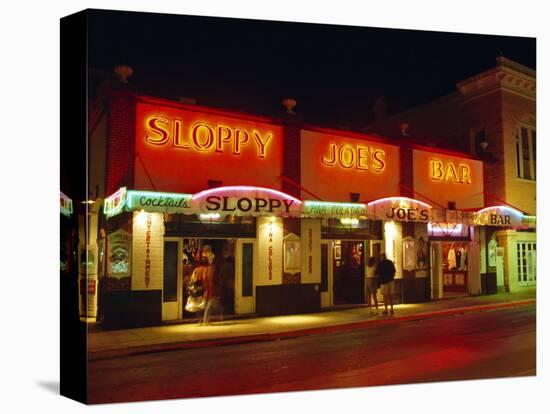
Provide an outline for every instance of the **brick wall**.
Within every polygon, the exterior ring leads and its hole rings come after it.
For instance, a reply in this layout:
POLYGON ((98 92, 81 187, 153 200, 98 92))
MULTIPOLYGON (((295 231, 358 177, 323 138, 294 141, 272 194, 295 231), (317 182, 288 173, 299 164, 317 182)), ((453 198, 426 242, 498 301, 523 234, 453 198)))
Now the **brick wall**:
POLYGON ((111 194, 116 191, 119 187, 125 186, 132 187, 134 179, 135 145, 136 100, 130 95, 119 94, 109 97, 108 110, 109 115, 108 124, 107 158, 106 173, 106 194, 111 194))
POLYGON ((287 181, 282 180, 282 191, 297 198, 301 198, 301 190, 297 185, 300 185, 301 177, 301 161, 300 163, 301 147, 300 130, 299 126, 293 125, 285 125, 283 132, 284 136, 283 151, 283 175, 293 181, 296 185, 287 181))

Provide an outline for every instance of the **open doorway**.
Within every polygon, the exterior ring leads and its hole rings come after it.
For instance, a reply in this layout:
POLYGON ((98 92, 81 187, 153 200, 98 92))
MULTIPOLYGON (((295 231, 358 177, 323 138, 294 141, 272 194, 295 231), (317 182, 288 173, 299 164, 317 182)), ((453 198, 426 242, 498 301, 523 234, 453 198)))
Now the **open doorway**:
POLYGON ((355 304, 364 303, 364 269, 365 265, 364 258, 364 241, 359 241, 335 240, 334 244, 333 259, 333 283, 334 305, 345 304, 355 304))
POLYGON ((469 246, 468 242, 442 242, 442 249, 443 283, 443 295, 446 296, 464 295, 468 293, 468 272, 469 246))
POLYGON ((196 317, 195 313, 188 312, 185 308, 189 295, 187 290, 194 270, 202 265, 213 266, 213 290, 220 300, 220 308, 212 315, 214 319, 222 314, 225 316, 235 314, 235 253, 236 239, 213 239, 191 238, 184 238, 182 245, 183 289, 183 319, 196 317))

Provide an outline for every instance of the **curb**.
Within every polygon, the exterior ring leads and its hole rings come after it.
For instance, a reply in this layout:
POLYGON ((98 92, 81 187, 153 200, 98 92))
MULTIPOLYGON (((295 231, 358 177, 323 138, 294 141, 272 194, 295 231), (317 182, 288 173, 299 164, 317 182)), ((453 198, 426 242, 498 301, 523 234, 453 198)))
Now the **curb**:
POLYGON ((343 332, 375 326, 380 326, 398 323, 452 315, 487 311, 525 306, 536 304, 536 299, 525 300, 494 304, 471 306, 434 311, 381 319, 374 319, 356 322, 279 332, 246 335, 233 337, 186 341, 163 344, 144 345, 103 351, 88 352, 88 361, 94 361, 117 358, 124 356, 132 356, 153 353, 219 346, 271 341, 314 335, 343 332))

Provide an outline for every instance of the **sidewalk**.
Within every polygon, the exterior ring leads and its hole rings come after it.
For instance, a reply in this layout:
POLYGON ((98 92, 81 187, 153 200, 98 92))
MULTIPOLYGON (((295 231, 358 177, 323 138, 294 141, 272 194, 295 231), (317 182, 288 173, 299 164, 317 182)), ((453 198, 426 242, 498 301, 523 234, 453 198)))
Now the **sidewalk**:
POLYGON ((395 305, 395 316, 371 316, 366 306, 344 309, 336 309, 310 314, 239 319, 215 322, 207 326, 200 326, 196 323, 176 324, 123 330, 90 332, 88 336, 88 360, 95 360, 153 352, 271 340, 323 333, 338 332, 364 328, 374 325, 392 324, 401 322, 455 314, 495 310, 510 307, 524 306, 536 303, 536 290, 532 289, 521 293, 506 293, 484 296, 447 299, 418 304, 395 305))

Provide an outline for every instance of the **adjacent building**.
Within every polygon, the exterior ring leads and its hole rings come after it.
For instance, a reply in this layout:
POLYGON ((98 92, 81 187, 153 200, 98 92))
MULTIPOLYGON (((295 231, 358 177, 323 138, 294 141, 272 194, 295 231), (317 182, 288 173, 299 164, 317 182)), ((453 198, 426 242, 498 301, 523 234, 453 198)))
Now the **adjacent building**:
MULTIPOLYGON (((377 121, 365 128, 366 132, 407 139, 418 139, 440 146, 452 148, 478 156, 484 160, 484 197, 486 206, 500 205, 510 207, 528 215, 536 215, 536 71, 504 57, 497 57, 495 67, 457 83, 457 91, 426 104, 377 121)), ((482 249, 481 273, 490 280, 495 279, 498 287, 506 291, 515 291, 536 285, 536 233, 534 229, 523 230, 504 228, 500 229, 492 228, 486 230, 482 236, 488 249, 482 249)))

